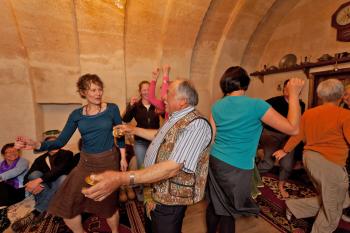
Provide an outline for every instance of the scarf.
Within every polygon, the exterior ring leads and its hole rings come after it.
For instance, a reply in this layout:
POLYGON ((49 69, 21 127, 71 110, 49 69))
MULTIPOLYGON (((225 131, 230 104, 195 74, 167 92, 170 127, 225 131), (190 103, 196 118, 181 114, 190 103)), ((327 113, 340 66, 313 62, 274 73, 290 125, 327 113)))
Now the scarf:
MULTIPOLYGON (((16 167, 17 163, 18 162, 20 158, 19 157, 10 165, 9 166, 5 159, 0 165, 0 174, 1 174, 10 170, 16 167)), ((19 189, 19 181, 17 177, 15 177, 13 178, 2 182, 4 182, 12 186, 17 189, 18 187, 19 189)))

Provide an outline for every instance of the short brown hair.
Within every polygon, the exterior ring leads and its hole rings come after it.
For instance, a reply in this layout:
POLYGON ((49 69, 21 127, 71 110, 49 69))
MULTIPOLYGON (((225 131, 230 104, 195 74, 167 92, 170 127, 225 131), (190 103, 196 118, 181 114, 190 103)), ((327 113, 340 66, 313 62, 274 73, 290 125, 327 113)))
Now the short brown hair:
POLYGON ((234 91, 242 90, 246 91, 248 88, 250 81, 250 79, 248 73, 242 67, 238 66, 232 66, 227 69, 222 76, 220 82, 220 87, 225 97, 228 94, 232 93, 234 91))
POLYGON ((140 92, 142 87, 145 83, 146 84, 150 85, 149 81, 144 80, 142 81, 138 84, 139 90, 140 92))
POLYGON ((96 85, 97 85, 103 89, 104 85, 102 81, 98 75, 94 74, 88 74, 90 73, 86 74, 85 74, 80 77, 76 84, 78 93, 80 94, 81 98, 87 98, 83 94, 84 91, 89 90, 91 83, 93 83, 96 85))
POLYGON ((1 154, 4 155, 5 155, 5 153, 8 148, 11 148, 15 147, 14 143, 8 143, 4 145, 1 150, 1 154))

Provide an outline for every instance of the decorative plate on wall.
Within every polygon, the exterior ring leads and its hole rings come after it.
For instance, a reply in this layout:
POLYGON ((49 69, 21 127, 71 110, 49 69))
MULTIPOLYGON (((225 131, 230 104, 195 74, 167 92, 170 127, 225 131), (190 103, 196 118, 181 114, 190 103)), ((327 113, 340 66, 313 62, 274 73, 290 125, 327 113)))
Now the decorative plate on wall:
POLYGON ((296 55, 292 54, 288 54, 286 55, 280 60, 279 64, 279 68, 283 69, 284 68, 288 68, 292 67, 296 65, 297 59, 296 55))

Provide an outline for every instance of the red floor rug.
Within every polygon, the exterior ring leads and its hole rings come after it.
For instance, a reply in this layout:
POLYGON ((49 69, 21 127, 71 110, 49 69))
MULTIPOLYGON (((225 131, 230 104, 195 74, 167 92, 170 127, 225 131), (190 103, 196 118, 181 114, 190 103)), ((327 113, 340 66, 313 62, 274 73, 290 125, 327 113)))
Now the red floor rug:
MULTIPOLYGON (((122 204, 120 210, 120 218, 119 233, 145 233, 144 227, 143 210, 143 204, 138 202, 130 201, 125 204, 122 204)), ((66 226, 61 218, 55 217, 50 216, 52 215, 47 214, 45 218, 41 223, 34 225, 31 224, 27 227, 20 232, 22 233, 71 233, 70 229, 66 226)), ((22 211, 20 212, 26 211, 29 213, 32 206, 31 200, 24 202, 24 205, 16 204, 20 206, 15 208, 14 212, 13 209, 8 212, 7 208, 0 210, 0 233, 4 232, 13 232, 10 228, 11 223, 10 219, 14 219, 12 215, 20 214, 15 212, 22 211)), ((111 232, 106 220, 93 215, 83 215, 83 226, 85 230, 89 233, 107 233, 111 232)))
MULTIPOLYGON (((278 176, 268 173, 261 176, 265 187, 260 188, 261 194, 257 199, 258 204, 261 210, 259 215, 270 223, 275 227, 282 232, 296 232, 297 229, 306 232, 310 232, 314 220, 313 218, 303 219, 294 219, 290 222, 288 222, 285 216, 286 207, 285 202, 279 193, 278 188, 278 176)), ((298 198, 315 196, 316 194, 310 182, 307 181, 305 175, 303 178, 303 182, 299 182, 291 180, 287 183, 286 188, 290 195, 290 198, 298 198)), ((350 224, 341 220, 337 229, 335 232, 338 233, 350 233, 350 224)))

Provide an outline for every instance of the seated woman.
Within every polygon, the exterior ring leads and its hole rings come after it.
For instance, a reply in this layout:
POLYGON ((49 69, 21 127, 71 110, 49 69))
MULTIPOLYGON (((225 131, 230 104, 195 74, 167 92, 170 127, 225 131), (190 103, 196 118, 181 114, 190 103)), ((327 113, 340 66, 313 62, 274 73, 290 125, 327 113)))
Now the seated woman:
POLYGON ((308 110, 303 115, 301 119, 300 130, 299 134, 290 138, 283 149, 274 153, 277 159, 281 159, 301 141, 305 143, 303 155, 303 159, 304 167, 313 182, 319 196, 315 197, 298 199, 290 199, 285 202, 289 209, 287 217, 291 217, 290 212, 297 218, 304 218, 317 216, 312 228, 312 232, 332 232, 337 228, 342 212, 344 204, 348 202, 348 175, 345 168, 345 164, 348 154, 350 139, 350 111, 343 108, 339 107, 343 94, 344 90, 343 84, 338 80, 334 79, 329 79, 320 83, 317 88, 317 94, 324 104, 308 110))
POLYGON ((23 186, 23 179, 28 169, 29 163, 26 159, 20 157, 19 151, 14 147, 14 143, 9 143, 2 146, 1 153, 4 159, 0 164, 0 206, 8 206, 14 204, 23 200, 25 196, 25 190, 23 186))

